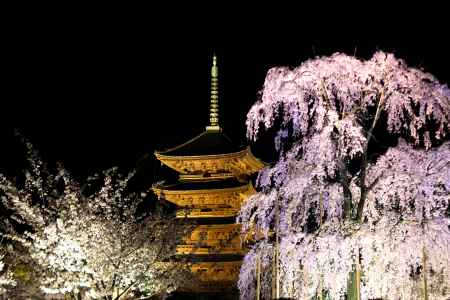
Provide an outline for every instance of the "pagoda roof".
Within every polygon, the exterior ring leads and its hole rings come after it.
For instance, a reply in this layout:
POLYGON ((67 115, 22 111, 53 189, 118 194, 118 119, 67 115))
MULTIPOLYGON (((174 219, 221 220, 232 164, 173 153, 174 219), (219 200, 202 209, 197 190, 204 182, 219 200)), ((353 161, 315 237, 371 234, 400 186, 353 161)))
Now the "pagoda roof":
POLYGON ((191 176, 193 180, 207 180, 208 177, 223 177, 249 175, 261 170, 265 165, 262 161, 253 156, 249 146, 237 146, 220 130, 217 131, 207 130, 206 131, 183 144, 173 148, 163 151, 155 151, 156 158, 169 167, 181 174, 191 176))
POLYGON ((249 184, 238 181, 235 177, 222 180, 200 181, 187 181, 185 182, 181 181, 173 184, 163 185, 159 187, 167 191, 175 191, 198 190, 210 190, 223 189, 239 187, 247 186, 249 184))
POLYGON ((235 145, 227 135, 220 131, 209 131, 207 130, 188 141, 180 145, 164 151, 156 151, 155 153, 165 156, 171 156, 175 157, 180 156, 191 156, 214 155, 233 153, 241 151, 245 149, 245 147, 235 145))
POLYGON ((246 183, 235 182, 226 180, 211 182, 198 182, 182 183, 166 186, 168 185, 156 185, 152 187, 152 191, 159 197, 173 203, 180 207, 221 209, 224 208, 234 208, 239 209, 243 201, 256 192, 250 182, 246 183))

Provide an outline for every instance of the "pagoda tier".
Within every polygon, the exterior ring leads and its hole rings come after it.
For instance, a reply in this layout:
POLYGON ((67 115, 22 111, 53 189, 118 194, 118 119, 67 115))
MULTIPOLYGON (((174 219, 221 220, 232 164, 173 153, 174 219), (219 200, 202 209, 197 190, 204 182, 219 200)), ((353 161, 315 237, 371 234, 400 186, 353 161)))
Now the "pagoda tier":
POLYGON ((193 263, 190 267, 191 271, 198 276, 201 281, 208 282, 222 281, 229 282, 236 282, 238 278, 239 270, 242 264, 242 261, 232 261, 230 262, 209 262, 193 263))
POLYGON ((221 132, 210 132, 206 131, 193 139, 177 147, 165 151, 155 152, 155 156, 164 164, 183 175, 191 175, 183 178, 188 178, 192 180, 202 180, 202 179, 239 177, 252 174, 264 167, 263 163, 252 155, 249 147, 233 147, 229 138, 221 132), (204 147, 207 145, 212 145, 212 148, 204 147))
POLYGON ((177 262, 167 262, 159 263, 159 267, 168 269, 177 268, 187 268, 191 271, 198 281, 195 281, 195 286, 188 285, 181 288, 180 290, 193 291, 218 291, 232 287, 235 282, 237 282, 240 268, 242 264, 241 260, 237 261, 219 261, 197 262, 193 262, 188 264, 177 262))
POLYGON ((241 228, 240 224, 217 224, 213 225, 199 225, 191 232, 190 236, 184 238, 184 244, 178 246, 176 252, 180 255, 189 255, 193 254, 198 255, 210 255, 225 254, 242 255, 246 253, 242 247, 241 236, 241 228))
POLYGON ((251 183, 242 183, 234 179, 203 182, 181 182, 176 184, 159 186, 153 187, 153 191, 161 198, 178 205, 177 217, 181 218, 186 217, 190 218, 221 217, 231 217, 236 216, 243 202, 255 191, 251 183))

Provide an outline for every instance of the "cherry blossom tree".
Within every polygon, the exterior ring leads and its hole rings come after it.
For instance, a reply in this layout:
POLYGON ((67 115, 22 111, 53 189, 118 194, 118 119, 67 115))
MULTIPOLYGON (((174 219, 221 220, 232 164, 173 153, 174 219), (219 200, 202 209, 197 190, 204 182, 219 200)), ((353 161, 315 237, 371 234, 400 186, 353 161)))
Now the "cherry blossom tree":
MULTIPOLYGON (((261 99, 249 110, 247 124, 249 138, 256 139, 263 129, 278 128, 274 143, 280 157, 275 164, 259 173, 258 185, 260 192, 249 199, 242 208, 238 220, 243 223, 244 233, 264 231, 265 236, 257 241, 244 261, 239 282, 242 299, 251 299, 255 292, 255 270, 256 258, 265 257, 266 245, 274 243, 273 236, 279 236, 279 265, 274 276, 264 276, 263 285, 272 287, 274 279, 279 276, 280 296, 298 299, 318 297, 341 300, 349 291, 349 282, 357 283, 359 296, 364 299, 449 299, 450 292, 450 142, 446 141, 450 128, 450 90, 430 74, 406 66, 405 62, 388 53, 378 52, 369 60, 365 61, 342 54, 308 60, 296 69, 274 68, 268 72, 261 99)), ((273 264, 262 263, 263 274, 274 272, 273 264)), ((269 298, 270 288, 261 290, 264 299, 269 298)))
POLYGON ((128 183, 134 173, 124 176, 114 168, 88 179, 82 187, 63 167, 57 167, 57 172, 52 173, 40 159, 28 143, 30 167, 22 182, 13 182, 0 174, 0 187, 3 205, 8 209, 10 216, 4 220, 6 230, 3 236, 11 242, 24 246, 31 257, 39 267, 41 272, 40 287, 45 294, 71 294, 78 298, 101 299, 116 299, 136 293, 148 296, 176 289, 178 283, 188 280, 187 274, 179 264, 169 262, 178 240, 187 229, 176 223, 173 216, 164 213, 160 207, 145 209, 152 203, 145 203, 146 194, 128 191, 128 183))

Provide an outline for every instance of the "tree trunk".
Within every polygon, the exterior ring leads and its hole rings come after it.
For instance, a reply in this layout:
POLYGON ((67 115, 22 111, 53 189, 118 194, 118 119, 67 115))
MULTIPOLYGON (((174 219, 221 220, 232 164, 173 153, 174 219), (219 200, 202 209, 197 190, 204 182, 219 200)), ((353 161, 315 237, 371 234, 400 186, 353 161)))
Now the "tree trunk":
POLYGON ((318 300, 323 300, 323 277, 321 277, 319 285, 318 294, 318 300))
POLYGON ((347 292, 347 300, 361 300, 360 283, 361 285, 361 273, 360 256, 359 249, 358 249, 355 262, 354 263, 354 270, 350 273, 347 292))
POLYGON ((319 213, 320 211, 319 220, 319 225, 322 225, 324 214, 324 202, 323 191, 322 189, 320 193, 319 204, 319 213))
POLYGON ((260 300, 261 279, 261 264, 259 255, 257 255, 256 260, 256 300, 260 300))
POLYGON ((340 182, 343 188, 344 203, 343 204, 343 219, 349 219, 352 217, 353 203, 352 196, 350 188, 350 179, 348 175, 348 172, 347 167, 344 161, 340 161, 338 165, 339 166, 339 170, 340 182))
POLYGON ((356 299, 358 300, 362 299, 360 297, 360 286, 361 280, 360 267, 359 260, 356 265, 355 283, 356 285, 356 299))
POLYGON ((279 294, 279 207, 278 198, 276 198, 275 207, 275 242, 273 263, 272 284, 273 288, 272 293, 272 298, 274 299, 278 299, 280 295, 279 294))
POLYGON ((343 215, 343 219, 351 219, 352 217, 352 209, 353 211, 352 202, 352 197, 350 189, 344 188, 344 204, 343 215))
POLYGON ((367 196, 366 175, 368 163, 367 152, 367 145, 365 150, 364 148, 364 152, 362 160, 362 165, 360 175, 360 188, 361 194, 360 199, 358 203, 356 219, 360 224, 362 222, 363 208, 364 210, 365 201, 367 196))
POLYGON ((429 300, 428 290, 427 281, 427 261, 426 250, 424 246, 423 248, 423 283, 424 289, 423 287, 424 293, 424 300, 429 300))

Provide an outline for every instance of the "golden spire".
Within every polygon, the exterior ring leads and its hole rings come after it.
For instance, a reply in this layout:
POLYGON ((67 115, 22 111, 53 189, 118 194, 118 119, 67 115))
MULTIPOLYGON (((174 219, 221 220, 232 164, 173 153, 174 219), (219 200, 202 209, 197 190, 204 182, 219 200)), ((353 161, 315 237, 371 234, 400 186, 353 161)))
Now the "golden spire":
POLYGON ((211 69, 211 85, 210 108, 210 125, 206 127, 206 130, 210 132, 220 132, 221 130, 219 123, 219 114, 218 91, 218 75, 217 58, 215 54, 213 56, 213 63, 211 69))

